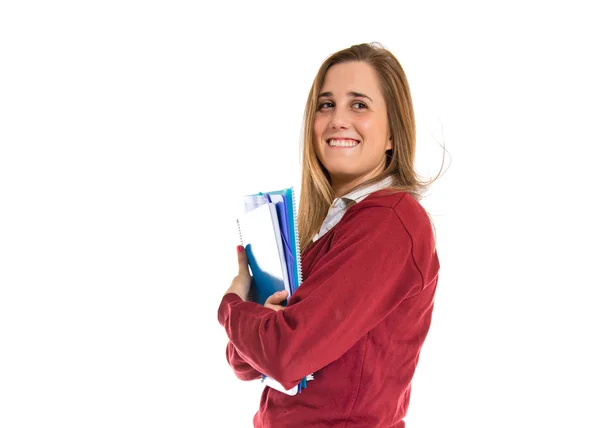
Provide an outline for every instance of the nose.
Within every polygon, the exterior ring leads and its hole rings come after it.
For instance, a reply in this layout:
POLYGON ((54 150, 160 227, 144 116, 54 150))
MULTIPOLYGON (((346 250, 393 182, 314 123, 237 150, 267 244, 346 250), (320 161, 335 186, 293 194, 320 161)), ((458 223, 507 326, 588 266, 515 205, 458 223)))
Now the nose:
POLYGON ((347 113, 344 109, 340 108, 334 108, 331 114, 329 125, 331 129, 349 129, 349 118, 347 113))

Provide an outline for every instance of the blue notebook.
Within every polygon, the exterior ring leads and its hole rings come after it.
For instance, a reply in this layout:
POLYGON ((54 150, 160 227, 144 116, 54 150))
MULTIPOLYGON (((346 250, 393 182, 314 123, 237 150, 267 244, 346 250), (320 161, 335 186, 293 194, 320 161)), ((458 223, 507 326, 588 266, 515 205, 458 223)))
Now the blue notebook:
MULTIPOLYGON (((290 187, 280 190, 244 196, 244 213, 238 220, 238 228, 241 244, 245 246, 252 276, 251 295, 253 301, 263 305, 268 297, 280 290, 288 290, 288 299, 302 283, 302 273, 297 220, 297 212, 294 188, 290 187)), ((295 395, 306 387, 306 381, 314 379, 312 375, 308 376, 297 386, 289 390, 267 376, 263 375, 262 380, 265 384, 289 395, 295 395)))

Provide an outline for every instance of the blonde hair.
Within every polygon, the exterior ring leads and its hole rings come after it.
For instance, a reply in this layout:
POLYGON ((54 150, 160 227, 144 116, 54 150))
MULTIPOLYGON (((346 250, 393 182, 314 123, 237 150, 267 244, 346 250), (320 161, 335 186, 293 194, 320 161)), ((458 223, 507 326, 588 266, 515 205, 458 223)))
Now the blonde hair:
POLYGON ((329 175, 317 157, 314 148, 314 134, 313 130, 318 103, 318 99, 327 71, 335 64, 357 61, 369 64, 376 72, 388 112, 388 124, 392 139, 393 149, 387 151, 386 167, 381 174, 360 184, 357 188, 370 185, 387 177, 393 177, 393 183, 388 189, 405 192, 420 200, 429 186, 438 178, 440 174, 430 181, 422 181, 415 170, 416 128, 414 113, 409 85, 404 71, 396 57, 379 43, 365 43, 355 45, 330 55, 321 66, 314 80, 308 96, 304 114, 303 133, 301 189, 298 212, 300 247, 302 251, 311 243, 314 236, 319 230, 336 195, 331 185, 329 175))

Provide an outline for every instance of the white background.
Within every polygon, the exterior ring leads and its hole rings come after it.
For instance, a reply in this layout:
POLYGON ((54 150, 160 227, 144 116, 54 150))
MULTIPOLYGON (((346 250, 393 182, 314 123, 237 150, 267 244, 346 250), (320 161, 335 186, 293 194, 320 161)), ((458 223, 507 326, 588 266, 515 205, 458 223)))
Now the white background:
POLYGON ((225 362, 225 334, 216 319, 220 299, 236 272, 236 218, 243 194, 299 184, 299 146, 304 104, 314 75, 327 55, 358 42, 380 41, 400 59, 410 81, 418 122, 418 170, 427 178, 438 172, 446 142, 446 171, 423 202, 436 221, 441 270, 433 322, 414 380, 412 400, 406 420, 408 428, 557 427, 599 427, 598 312, 598 175, 599 115, 598 17, 590 2, 383 2, 379 1, 291 2, 121 2, 46 2, 4 1, 0 6, 0 427, 249 427, 259 402, 261 384, 238 382, 225 362))

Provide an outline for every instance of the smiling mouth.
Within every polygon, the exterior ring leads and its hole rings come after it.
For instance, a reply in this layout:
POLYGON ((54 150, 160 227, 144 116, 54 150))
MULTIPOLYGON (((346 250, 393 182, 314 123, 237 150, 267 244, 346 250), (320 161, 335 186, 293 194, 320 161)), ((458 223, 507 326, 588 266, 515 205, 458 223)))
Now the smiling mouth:
POLYGON ((327 143, 330 147, 343 148, 351 148, 356 146, 361 143, 360 142, 356 140, 350 139, 329 139, 328 141, 327 139, 327 143))

